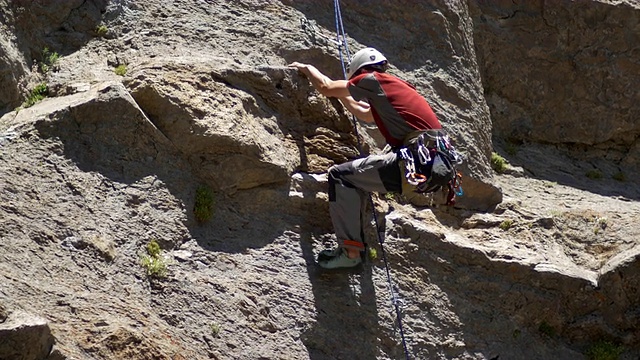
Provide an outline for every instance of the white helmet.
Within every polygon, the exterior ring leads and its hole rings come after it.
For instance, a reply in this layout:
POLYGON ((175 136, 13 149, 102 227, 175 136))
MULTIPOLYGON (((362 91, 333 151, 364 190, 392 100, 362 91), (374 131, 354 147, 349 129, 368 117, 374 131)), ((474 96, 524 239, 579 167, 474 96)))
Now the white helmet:
POLYGON ((355 53, 347 66, 347 74, 348 80, 361 68, 368 65, 377 64, 388 60, 377 50, 373 48, 365 48, 355 53))

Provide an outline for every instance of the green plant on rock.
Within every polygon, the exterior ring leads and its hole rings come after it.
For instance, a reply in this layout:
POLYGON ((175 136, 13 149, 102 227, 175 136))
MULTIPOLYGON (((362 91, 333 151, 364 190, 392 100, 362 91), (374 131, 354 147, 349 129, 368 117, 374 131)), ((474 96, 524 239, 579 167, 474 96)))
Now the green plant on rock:
POLYGON ((615 180, 620 182, 624 182, 626 181, 626 177, 624 173, 622 172, 617 172, 611 177, 615 180))
POLYGON ((159 245, 155 239, 152 239, 147 245, 146 249, 148 254, 153 257, 159 257, 161 253, 161 249, 159 245))
POLYGON ((153 239, 146 245, 147 254, 141 256, 141 265, 145 268, 147 276, 157 278, 165 278, 167 274, 167 265, 164 259, 161 254, 161 249, 159 245, 155 239, 153 239))
POLYGON ((217 323, 213 323, 210 325, 211 333, 214 337, 217 337, 219 334, 221 330, 221 326, 217 323))
POLYGON ((505 145, 505 150, 509 155, 514 156, 517 154, 518 148, 516 143, 508 141, 505 145))
POLYGON ((590 346, 585 354, 589 360, 617 360, 624 350, 625 349, 621 346, 609 341, 602 340, 595 343, 590 346))
POLYGON ((521 335, 521 330, 517 329, 515 329, 512 334, 512 335, 514 339, 518 339, 521 335))
POLYGON ((40 67, 40 71, 43 73, 47 73, 50 69, 56 65, 59 59, 59 54, 56 52, 52 52, 46 47, 45 47, 42 52, 42 60, 39 67, 40 67))
POLYGON ((197 188, 196 193, 195 202, 193 211, 196 219, 198 222, 203 223, 207 221, 212 218, 213 214, 213 207, 214 203, 213 192, 207 185, 202 185, 197 188))
POLYGON ((602 172, 599 170, 597 169, 593 169, 586 172, 585 176, 591 179, 596 180, 601 179, 603 176, 602 172))
POLYGON ((114 71, 116 75, 122 76, 126 75, 127 71, 127 65, 123 64, 121 64, 116 67, 115 67, 114 71))
POLYGON ((499 228, 504 231, 506 231, 512 227, 514 223, 515 222, 511 219, 506 219, 500 223, 499 228))
POLYGON ((31 106, 45 98, 48 94, 48 85, 45 83, 40 83, 32 90, 25 101, 22 105, 23 108, 27 108, 31 106))
POLYGON ((559 210, 552 210, 549 212, 552 217, 560 217, 564 214, 559 210))
POLYGON ((594 228, 594 234, 598 235, 597 234, 602 230, 605 230, 608 226, 608 219, 605 217, 597 217, 596 220, 596 224, 594 228))
POLYGON ((95 32, 97 36, 104 37, 108 32, 108 28, 104 25, 100 25, 95 28, 95 32))
POLYGON ((550 324, 545 321, 544 321, 539 324, 538 331, 542 334, 552 338, 555 336, 556 332, 554 328, 550 324))
POLYGON ((507 161, 503 157, 498 154, 494 152, 491 155, 491 159, 490 161, 491 165, 494 170, 495 171, 500 174, 504 173, 507 169, 507 161))

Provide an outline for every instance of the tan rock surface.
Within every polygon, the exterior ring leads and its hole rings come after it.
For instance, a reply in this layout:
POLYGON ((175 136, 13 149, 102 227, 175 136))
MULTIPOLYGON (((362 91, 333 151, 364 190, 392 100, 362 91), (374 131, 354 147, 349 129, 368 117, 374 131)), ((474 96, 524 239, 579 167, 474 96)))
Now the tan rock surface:
MULTIPOLYGON (((442 2, 340 2, 351 49, 372 44, 390 56, 392 72, 413 82, 428 99, 469 160, 465 166, 464 196, 456 209, 439 206, 413 206, 402 197, 373 196, 385 249, 378 245, 373 225, 367 228, 367 242, 379 255, 355 273, 326 274, 314 265, 314 254, 335 242, 328 215, 325 171, 330 165, 358 156, 359 150, 351 121, 338 102, 320 97, 300 75, 284 66, 293 60, 310 61, 336 78, 341 76, 336 47, 320 35, 333 36, 333 10, 330 2, 294 1, 219 1, 69 2, 55 15, 36 2, 27 19, 50 19, 48 26, 29 28, 17 19, 17 9, 0 0, 3 26, 22 38, 2 38, 1 71, 14 77, 0 93, 6 111, 20 104, 31 77, 48 81, 51 96, 29 108, 6 112, 0 118, 0 303, 6 318, 19 309, 45 320, 55 340, 51 359, 405 359, 393 303, 399 304, 410 359, 583 359, 590 346, 604 339, 623 345, 625 359, 640 356, 639 278, 640 196, 634 161, 634 127, 623 128, 625 142, 605 141, 587 149, 568 140, 552 147, 532 136, 515 145, 502 138, 516 111, 511 108, 506 116, 495 113, 501 101, 491 94, 510 92, 509 81, 491 83, 501 89, 490 92, 480 74, 513 79, 520 72, 489 67, 491 39, 505 41, 477 18, 511 11, 511 2, 486 10, 474 3, 442 2), (151 239, 159 243, 168 274, 163 278, 148 276, 140 262, 151 239), (55 70, 39 75, 26 67, 45 43, 62 55, 55 70), (202 225, 193 216, 197 189, 204 183, 214 191, 213 217, 202 225), (489 167, 492 139, 511 164, 507 174, 497 175, 489 167), (302 17, 316 22, 316 37, 299 27, 302 17), (93 33, 99 23, 109 28, 104 38, 93 33), (603 173, 601 180, 585 176, 594 167, 603 173), (612 179, 619 169, 627 170, 625 182, 612 179), (382 255, 388 260, 393 287, 389 285, 382 255), (125 76, 115 75, 114 66, 127 64, 125 76)), ((607 18, 638 15, 634 2, 592 3, 606 10, 607 18)), ((364 151, 377 151, 375 133, 358 126, 364 151)), ((543 126, 549 98, 541 97, 542 108, 526 108, 543 126)), ((618 61, 638 62, 634 50, 616 53, 618 61)), ((593 15, 584 5, 576 14, 576 25, 593 15)), ((575 124, 584 113, 567 111, 566 124, 575 124)), ((549 136, 566 122, 549 119, 549 136)), ((556 81, 536 72, 538 81, 556 81)), ((580 106, 580 96, 566 99, 580 106)), ((601 48, 613 47, 601 37, 601 48)))

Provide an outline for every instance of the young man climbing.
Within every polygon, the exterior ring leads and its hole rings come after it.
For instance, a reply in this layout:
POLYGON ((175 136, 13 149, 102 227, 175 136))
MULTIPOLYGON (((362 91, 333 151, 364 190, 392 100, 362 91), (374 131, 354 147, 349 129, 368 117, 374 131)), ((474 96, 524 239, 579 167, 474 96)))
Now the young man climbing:
MULTIPOLYGON (((354 54, 348 65, 347 73, 348 80, 331 80, 312 65, 295 62, 288 66, 298 69, 308 78, 315 89, 325 96, 338 98, 350 112, 362 121, 375 123, 388 144, 393 148, 400 148, 411 133, 441 128, 439 121, 427 102, 412 85, 385 72, 388 66, 388 61, 380 52, 373 48, 365 48, 354 54)), ((380 155, 371 155, 331 167, 328 172, 330 214, 339 245, 335 250, 323 250, 318 256, 318 263, 321 267, 329 269, 354 267, 362 262, 361 254, 365 250, 362 217, 363 206, 368 192, 375 191, 382 193, 395 192, 402 192, 402 171, 399 165, 400 155, 394 151, 380 155)))

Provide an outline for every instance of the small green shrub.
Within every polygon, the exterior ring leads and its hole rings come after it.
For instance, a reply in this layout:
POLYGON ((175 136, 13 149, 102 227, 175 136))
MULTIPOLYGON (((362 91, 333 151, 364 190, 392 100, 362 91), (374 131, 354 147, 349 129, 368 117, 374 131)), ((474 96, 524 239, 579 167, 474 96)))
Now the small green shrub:
POLYGON ((152 239, 147 245, 147 251, 150 256, 155 257, 159 257, 161 253, 161 249, 159 245, 155 239, 152 239))
POLYGON ((116 75, 123 76, 127 73, 127 67, 125 64, 121 64, 116 67, 115 67, 114 71, 116 75))
POLYGON ((626 177, 624 173, 622 172, 617 172, 611 177, 615 180, 620 182, 624 182, 626 181, 626 177))
POLYGON ((212 218, 213 214, 213 206, 214 202, 213 193, 211 189, 205 185, 201 185, 203 186, 198 187, 196 191, 195 204, 193 209, 195 217, 198 222, 203 223, 207 221, 212 218))
POLYGON ((518 148, 516 144, 512 142, 507 142, 505 146, 505 150, 509 155, 514 156, 517 154, 518 148))
POLYGON ((491 154, 491 160, 490 160, 492 168, 498 173, 501 174, 505 172, 507 168, 507 161, 501 156, 494 152, 494 153, 491 154))
POLYGON ((377 251, 375 248, 369 247, 368 250, 368 255, 371 260, 373 260, 377 259, 378 256, 377 251))
POLYGON ((141 265, 145 268, 147 276, 151 277, 160 278, 165 278, 167 274, 167 265, 164 259, 161 255, 161 249, 159 245, 155 239, 153 239, 146 245, 147 255, 142 255, 141 260, 141 265))
POLYGON ((511 219, 507 219, 503 221, 502 221, 499 227, 501 230, 506 231, 514 224, 514 221, 511 219))
POLYGON ((141 264, 146 270, 146 274, 150 277, 161 278, 165 278, 167 274, 167 268, 166 264, 162 258, 156 258, 144 255, 141 260, 141 264))
POLYGON ((56 52, 52 52, 46 47, 45 47, 42 52, 42 60, 40 64, 40 71, 43 73, 47 73, 50 69, 56 65, 59 59, 59 54, 56 52))
POLYGON ((550 213, 549 214, 553 217, 560 217, 564 214, 559 210, 552 210, 548 212, 550 213))
POLYGON ((101 36, 99 37, 104 37, 108 32, 108 28, 104 25, 100 25, 96 27, 95 31, 96 35, 101 36))
POLYGON ((555 336, 556 332, 554 328, 548 323, 546 321, 542 321, 544 322, 541 322, 538 328, 538 331, 542 334, 552 338, 555 336))
POLYGON ((594 228, 594 234, 596 234, 597 235, 601 230, 605 230, 608 226, 608 219, 605 217, 600 217, 596 218, 596 225, 594 228))
POLYGON ((27 108, 31 106, 45 98, 48 94, 48 85, 45 83, 41 83, 36 86, 30 93, 26 100, 22 105, 23 108, 27 108))
POLYGON ((596 180, 601 179, 603 176, 602 172, 600 170, 596 169, 591 169, 593 170, 590 170, 585 174, 588 178, 596 180))
POLYGON ((211 333, 214 337, 217 337, 219 334, 221 330, 221 326, 219 324, 215 323, 214 323, 210 325, 211 333))
POLYGON ((624 348, 609 341, 599 341, 590 346, 586 353, 588 360, 617 360, 624 350, 624 348))

